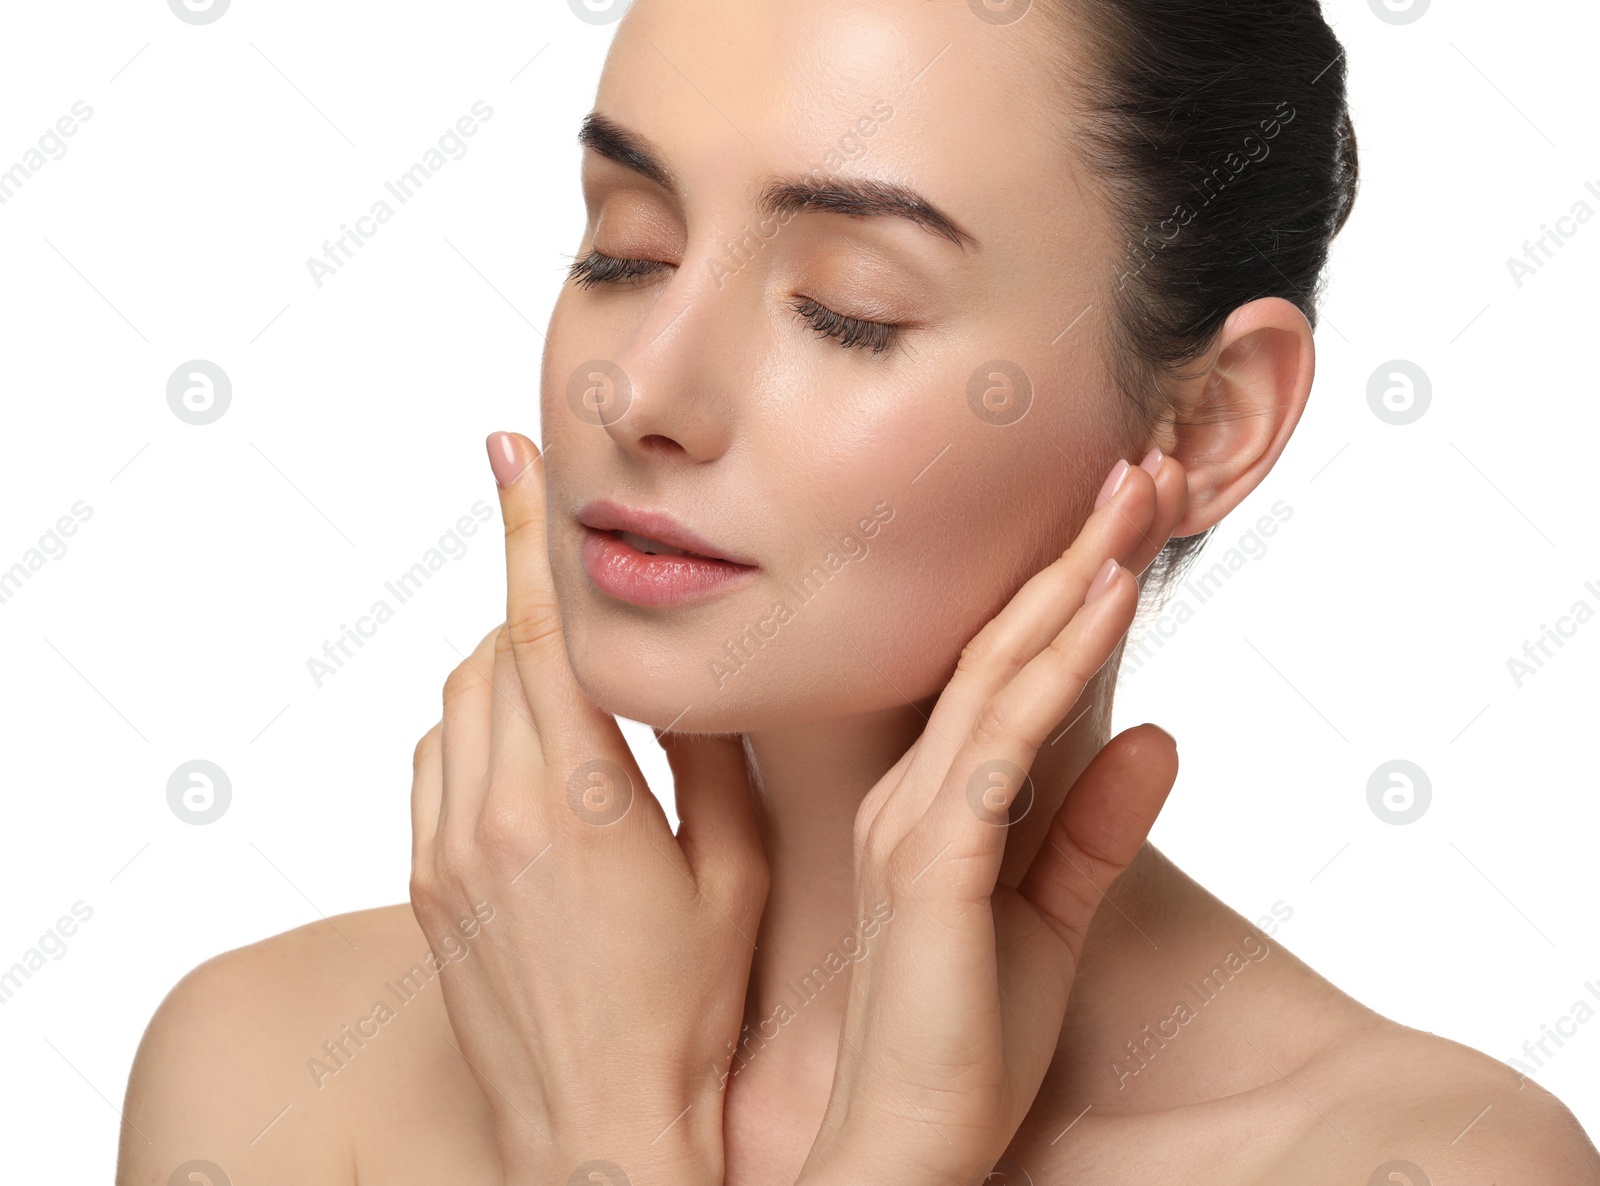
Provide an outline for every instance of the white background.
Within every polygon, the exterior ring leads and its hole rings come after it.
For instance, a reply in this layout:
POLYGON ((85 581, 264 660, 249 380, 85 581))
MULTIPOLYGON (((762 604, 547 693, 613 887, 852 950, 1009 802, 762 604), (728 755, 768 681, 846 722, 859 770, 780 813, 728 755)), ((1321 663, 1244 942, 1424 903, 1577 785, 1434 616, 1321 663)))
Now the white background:
MULTIPOLYGON (((0 169, 9 168, 80 98, 94 115, 0 210, 5 416, 0 442, 0 568, 10 567, 79 499, 93 515, 0 611, 7 794, 0 865, 0 969, 17 959, 79 899, 94 915, 0 1011, 8 1177, 86 1181, 110 1175, 128 1067, 144 1025, 168 987, 203 958, 319 917, 406 899, 410 758, 449 668, 501 617, 502 559, 493 522, 335 676, 314 687, 305 662, 493 487, 481 441, 501 426, 534 434, 541 330, 582 230, 575 138, 614 28, 582 24, 560 0, 429 6, 237 0, 216 24, 192 28, 157 0, 6 5, 0 22, 0 169), (495 113, 454 159, 320 290, 304 264, 481 98, 495 113), (196 357, 217 362, 234 384, 229 411, 204 428, 181 422, 165 403, 168 375, 196 357), (222 819, 196 828, 167 807, 167 777, 195 757, 224 767, 234 796, 222 819)), ((1509 1059, 1600 981, 1594 741, 1600 622, 1589 623, 1519 689, 1506 661, 1581 598, 1600 609, 1592 443, 1600 434, 1594 362, 1598 218, 1518 288, 1505 261, 1600 183, 1592 67, 1600 20, 1592 3, 1439 2, 1415 24, 1386 24, 1361 0, 1335 0, 1328 12, 1349 52, 1363 179, 1359 203, 1334 252, 1312 404, 1277 470, 1211 541, 1208 564, 1281 498, 1293 517, 1119 692, 1116 728, 1152 718, 1179 738, 1184 772, 1154 840, 1193 876, 1252 918, 1285 902, 1284 943, 1352 995, 1392 1017, 1509 1059), (1418 763, 1433 783, 1429 811, 1407 827, 1382 822, 1366 802, 1368 775, 1393 757, 1418 763), (1432 379, 1432 405, 1415 424, 1388 425, 1367 404, 1368 377, 1393 358, 1413 361, 1432 379)), ((1600 1019, 1581 1027, 1535 1077, 1600 1131, 1600 1019)))

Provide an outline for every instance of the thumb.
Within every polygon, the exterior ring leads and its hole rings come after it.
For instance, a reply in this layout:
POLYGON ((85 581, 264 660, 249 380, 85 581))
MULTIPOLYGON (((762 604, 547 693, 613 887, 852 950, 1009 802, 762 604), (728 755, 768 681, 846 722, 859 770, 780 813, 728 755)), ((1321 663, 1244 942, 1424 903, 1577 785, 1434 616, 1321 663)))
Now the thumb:
POLYGON ((1107 743, 1079 776, 1053 820, 1041 850, 1017 889, 1035 907, 1068 947, 1076 967, 1091 922, 1107 890, 1137 855, 1175 782, 1178 766, 1176 744, 1172 736, 1151 723, 1127 729, 1107 743))
POLYGON ((698 886, 710 896, 723 902, 749 902, 759 914, 768 888, 768 872, 742 736, 657 732, 656 737, 665 753, 673 775, 680 826, 677 839, 698 886))

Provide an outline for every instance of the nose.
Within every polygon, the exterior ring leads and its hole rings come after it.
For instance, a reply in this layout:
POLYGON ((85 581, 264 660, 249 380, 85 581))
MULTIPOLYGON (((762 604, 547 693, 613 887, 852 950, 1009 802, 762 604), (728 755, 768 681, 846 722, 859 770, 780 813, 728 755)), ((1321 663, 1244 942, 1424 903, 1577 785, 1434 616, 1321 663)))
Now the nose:
POLYGON ((592 365, 579 379, 585 403, 594 409, 593 418, 622 450, 643 460, 682 466, 712 462, 727 452, 739 419, 741 393, 749 386, 752 370, 746 361, 751 339, 740 305, 753 297, 753 287, 718 286, 703 264, 697 268, 687 257, 643 314, 625 347, 609 366, 592 365))

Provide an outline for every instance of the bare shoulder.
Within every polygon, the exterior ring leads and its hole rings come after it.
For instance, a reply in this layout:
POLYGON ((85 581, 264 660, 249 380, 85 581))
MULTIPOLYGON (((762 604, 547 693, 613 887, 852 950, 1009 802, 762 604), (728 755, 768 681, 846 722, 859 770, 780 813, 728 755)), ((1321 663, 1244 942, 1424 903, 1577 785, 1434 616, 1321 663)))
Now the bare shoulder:
POLYGON ((432 952, 406 903, 334 916, 218 955, 193 968, 168 992, 145 1030, 131 1072, 119 1153, 118 1186, 164 1182, 186 1164, 204 1181, 291 1180, 311 1186, 349 1186, 358 1179, 407 1181, 411 1173, 383 1174, 385 1158, 411 1153, 405 1134, 424 1146, 444 1144, 460 1156, 461 1140, 481 1114, 482 1098, 453 1044, 438 982, 444 963, 432 952))
POLYGON ((1352 1168, 1366 1181, 1407 1186, 1506 1186, 1520 1182, 1560 1182, 1567 1186, 1600 1186, 1600 1154, 1569 1109, 1554 1095, 1500 1061, 1460 1043, 1380 1018, 1327 1059, 1328 1080, 1341 1086, 1327 1108, 1327 1123, 1309 1131, 1284 1169, 1300 1171, 1307 1181, 1349 1181, 1352 1168))

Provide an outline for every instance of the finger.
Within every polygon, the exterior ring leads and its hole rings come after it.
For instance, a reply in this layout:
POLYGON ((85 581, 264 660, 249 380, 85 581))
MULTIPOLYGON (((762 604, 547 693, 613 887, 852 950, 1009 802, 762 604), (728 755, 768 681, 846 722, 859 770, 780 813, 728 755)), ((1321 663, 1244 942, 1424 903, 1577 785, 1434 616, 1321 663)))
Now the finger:
POLYGON ((495 631, 489 632, 449 675, 443 689, 442 752, 443 787, 437 832, 440 837, 469 835, 476 821, 486 785, 490 753, 491 679, 495 631))
MULTIPOLYGON (((879 811, 895 828, 908 829, 923 815, 985 707, 1016 674, 1057 639, 1084 603, 1091 585, 1110 560, 1126 571, 1125 560, 1147 546, 1147 528, 1159 513, 1170 515, 1170 509, 1158 507, 1158 487, 1149 471, 1123 463, 1107 486, 1115 486, 1091 514, 1063 557, 1032 577, 962 651, 957 670, 936 703, 917 755, 906 777, 879 811)), ((1182 468, 1173 462, 1160 468, 1174 475, 1182 468)), ((1169 476, 1166 488, 1170 497, 1174 487, 1169 476)), ((1062 717, 1072 707, 1070 700, 1062 709, 1062 717)))
POLYGON ((518 771, 525 780, 532 780, 543 768, 543 757, 532 715, 516 664, 508 625, 502 624, 493 634, 490 683, 493 699, 490 711, 491 729, 490 771, 496 778, 518 771))
POLYGON ((411 798, 412 840, 412 859, 414 868, 424 868, 429 861, 438 824, 443 784, 442 755, 442 723, 435 725, 423 735, 414 751, 413 782, 411 798))
POLYGON ((754 906, 757 917, 766 895, 768 867, 742 738, 669 732, 656 734, 672 771, 679 819, 678 845, 698 886, 715 902, 723 905, 754 906))
POLYGON ((533 443, 521 434, 498 432, 488 438, 487 447, 499 490, 505 533, 507 577, 507 623, 514 657, 533 725, 548 757, 562 743, 585 738, 585 730, 611 719, 581 695, 568 662, 548 554, 544 460, 533 443))
POLYGON ((884 806, 889 802, 928 736, 925 731, 897 760, 893 767, 880 778, 860 804, 853 824, 854 854, 858 868, 864 854, 866 840, 884 806))
POLYGON ((919 829, 924 836, 917 847, 931 859, 936 851, 950 851, 956 899, 975 901, 992 894, 1016 797, 1029 788, 1026 774, 1046 737, 1109 657, 1130 624, 1137 603, 1138 585, 1132 574, 1109 561, 1095 598, 1086 602, 1056 637, 983 707, 947 771, 919 829))
POLYGON ((1183 466, 1174 458, 1167 457, 1158 450, 1153 450, 1154 455, 1141 462, 1141 468, 1151 474, 1156 491, 1156 508, 1150 528, 1142 534, 1124 564, 1137 575, 1142 574, 1170 540, 1174 529, 1183 518, 1187 505, 1188 488, 1183 466))
POLYGON ((1108 558, 1122 563, 1143 545, 1156 511, 1156 487, 1150 473, 1130 465, 1114 495, 1089 516, 1078 536, 1059 559, 1029 579, 997 616, 985 625, 964 649, 955 674, 941 694, 929 719, 929 740, 912 769, 913 778, 938 780, 963 742, 979 712, 1018 671, 1054 639, 1083 604, 1090 585, 1108 558))
POLYGON ((1092 921, 1109 888, 1139 853, 1175 782, 1178 766, 1176 743, 1168 733, 1151 723, 1127 729, 1107 743, 1079 776, 1053 820, 1042 848, 1018 887, 1062 939, 1075 968, 1092 921))

